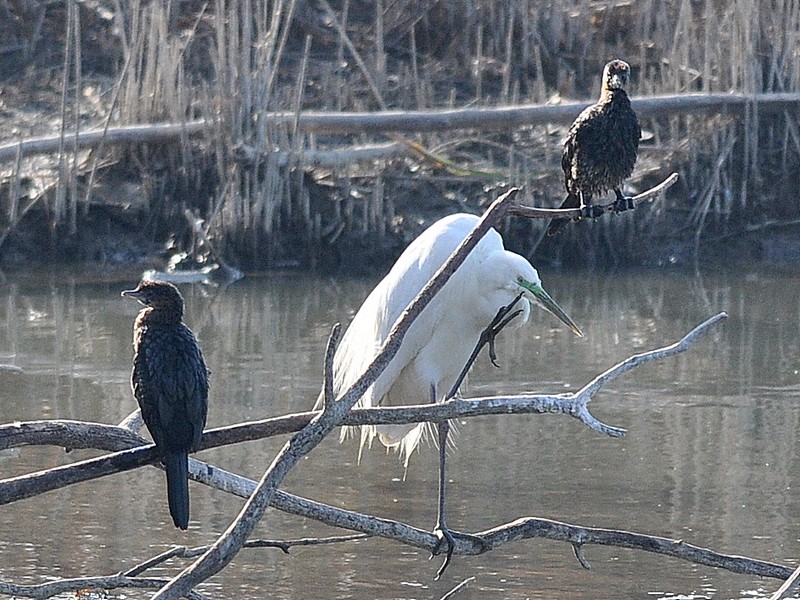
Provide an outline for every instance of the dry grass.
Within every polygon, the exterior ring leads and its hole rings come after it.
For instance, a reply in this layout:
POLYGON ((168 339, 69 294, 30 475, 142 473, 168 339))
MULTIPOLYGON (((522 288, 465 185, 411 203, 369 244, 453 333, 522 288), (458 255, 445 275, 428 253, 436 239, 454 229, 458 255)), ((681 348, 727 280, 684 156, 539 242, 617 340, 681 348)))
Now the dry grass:
MULTIPOLYGON (((693 2, 682 0, 532 2, 528 1, 344 0, 332 4, 294 0, 263 0, 157 3, 132 0, 108 7, 120 36, 119 98, 112 118, 120 124, 206 117, 217 124, 202 144, 184 142, 177 147, 143 147, 125 153, 125 165, 140 176, 152 223, 173 226, 187 206, 205 216, 209 233, 236 263, 262 267, 294 256, 311 261, 331 243, 376 236, 434 214, 478 206, 484 195, 481 181, 451 177, 409 160, 355 164, 328 169, 304 169, 303 152, 335 144, 372 142, 358 135, 348 140, 317 137, 291 126, 270 126, 258 117, 266 111, 420 109, 594 98, 603 64, 612 57, 625 58, 633 67, 631 95, 695 92, 800 92, 800 4, 790 0, 746 0, 693 2), (241 147, 260 149, 253 160, 241 161, 241 147), (271 149, 291 151, 289 165, 271 149)), ((656 210, 638 211, 634 218, 613 219, 577 228, 539 248, 540 255, 554 261, 578 259, 619 260, 641 255, 642 244, 683 238, 698 247, 704 239, 780 219, 798 219, 797 174, 800 170, 800 126, 797 112, 765 118, 752 109, 742 120, 722 115, 675 115, 642 123, 649 135, 630 185, 640 189, 673 169, 682 173, 681 188, 656 210)), ((538 127, 494 134, 430 133, 419 138, 426 146, 478 167, 508 170, 512 182, 526 184, 528 201, 553 205, 563 196, 559 164, 561 129, 538 127)), ((76 176, 82 166, 72 157, 64 156, 49 216, 75 225, 80 197, 76 176)), ((80 97, 80 43, 64 57, 65 107, 80 97)), ((515 227, 521 249, 531 251, 537 244, 541 223, 515 227)), ((76 40, 84 8, 63 22, 64 40, 76 40)), ((41 46, 40 29, 19 29, 15 41, 41 46)), ((74 131, 75 117, 64 110, 65 131, 74 131)), ((15 2, 0 0, 0 12, 14 9, 15 2)), ((16 198, 8 212, 18 219, 16 198)))

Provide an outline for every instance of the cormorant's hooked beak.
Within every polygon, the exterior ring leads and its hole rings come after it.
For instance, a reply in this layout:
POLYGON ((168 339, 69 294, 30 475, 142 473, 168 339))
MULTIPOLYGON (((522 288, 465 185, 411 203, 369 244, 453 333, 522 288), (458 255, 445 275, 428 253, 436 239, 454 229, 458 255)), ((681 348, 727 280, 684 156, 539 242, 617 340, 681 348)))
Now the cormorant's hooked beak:
POLYGON ((125 290, 121 292, 121 297, 129 297, 141 302, 140 295, 141 291, 137 288, 132 290, 125 290))
POLYGON ((578 337, 583 337, 583 333, 570 317, 566 313, 551 297, 545 289, 540 285, 528 281, 522 278, 518 278, 518 284, 533 295, 540 305, 559 319, 569 327, 578 337))

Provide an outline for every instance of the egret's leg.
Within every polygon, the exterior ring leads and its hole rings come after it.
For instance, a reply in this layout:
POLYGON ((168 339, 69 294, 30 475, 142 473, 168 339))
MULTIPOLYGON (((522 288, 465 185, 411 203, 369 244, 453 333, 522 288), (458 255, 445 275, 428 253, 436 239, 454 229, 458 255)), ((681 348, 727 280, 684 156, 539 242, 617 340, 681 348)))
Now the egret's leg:
POLYGON ((437 424, 439 451, 439 487, 437 517, 437 522, 433 532, 439 539, 431 554, 431 559, 438 553, 442 545, 446 540, 447 546, 446 556, 434 579, 438 580, 449 565, 455 548, 455 537, 465 539, 480 546, 483 552, 487 549, 486 542, 478 536, 460 532, 453 532, 447 527, 445 518, 446 502, 445 498, 446 486, 446 455, 447 441, 450 427, 449 420, 437 424))
POLYGON ((522 314, 523 309, 513 309, 521 299, 523 294, 519 293, 512 302, 500 309, 490 324, 481 334, 479 341, 479 345, 488 343, 488 350, 490 359, 493 365, 499 368, 497 361, 495 342, 497 336, 503 328, 510 323, 513 319, 522 314))
MULTIPOLYGON (((454 546, 454 539, 446 526, 445 519, 446 469, 446 455, 447 439, 449 432, 449 421, 445 421, 437 423, 437 427, 439 454, 439 473, 438 492, 437 521, 433 532, 439 537, 439 541, 433 551, 431 558, 437 553, 441 545, 442 541, 446 539, 449 545, 447 558, 445 564, 449 562, 454 546)), ((431 404, 437 401, 435 385, 431 385, 431 404)), ((443 567, 437 576, 443 572, 443 567)))
POLYGON ((452 534, 446 525, 445 513, 446 481, 446 460, 447 440, 449 432, 449 421, 444 421, 437 424, 439 452, 439 477, 438 494, 437 521, 434 529, 434 533, 439 539, 431 554, 431 558, 437 554, 442 544, 446 539, 447 547, 446 557, 436 576, 437 581, 450 563, 455 546, 455 540, 452 534))
POLYGON ((501 308, 488 326, 481 333, 478 341, 473 351, 448 394, 447 399, 454 398, 475 360, 485 345, 489 344, 489 357, 493 364, 498 368, 497 358, 495 348, 495 338, 506 325, 523 312, 522 309, 513 310, 522 297, 523 293, 519 293, 511 303, 501 308))
MULTIPOLYGON (((438 580, 449 564, 455 547, 454 534, 447 528, 445 516, 446 508, 446 460, 447 442, 450 426, 449 421, 444 421, 437 424, 439 455, 439 475, 437 521, 434 532, 439 539, 431 554, 431 558, 438 553, 442 543, 446 540, 448 545, 446 557, 436 576, 438 580)), ((496 337, 503 328, 521 313, 521 309, 513 309, 522 297, 521 292, 511 303, 501 308, 486 329, 482 332, 474 349, 448 395, 447 400, 454 398, 469 370, 484 346, 488 344, 490 358, 497 367, 494 343, 496 337)), ((482 538, 468 534, 458 533, 459 537, 467 538, 485 549, 485 543, 482 538)), ((431 403, 436 402, 436 393, 435 386, 431 386, 431 403)))

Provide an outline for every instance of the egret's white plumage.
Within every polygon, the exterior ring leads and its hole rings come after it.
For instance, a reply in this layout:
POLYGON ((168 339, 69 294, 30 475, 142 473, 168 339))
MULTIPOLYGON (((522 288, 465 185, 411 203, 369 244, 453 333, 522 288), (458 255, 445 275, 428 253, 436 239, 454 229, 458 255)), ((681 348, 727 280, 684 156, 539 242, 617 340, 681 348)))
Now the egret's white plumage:
MULTIPOLYGON (((537 271, 521 256, 505 250, 499 233, 492 228, 480 241, 467 258, 409 329, 396 356, 359 402, 360 407, 393 406, 428 403, 432 400, 432 390, 436 401, 442 401, 452 387, 484 330, 502 307, 508 305, 520 293, 524 294, 520 304, 522 315, 512 323, 518 326, 527 321, 531 302, 539 304, 554 314, 580 335, 578 328, 543 289, 537 271)), ((376 355, 398 317, 480 220, 475 215, 457 214, 438 220, 409 245, 386 276, 369 295, 354 317, 342 339, 334 358, 334 394, 338 396, 356 381, 376 355)), ((423 432, 423 424, 365 426, 361 428, 361 447, 369 445, 376 435, 385 446, 397 448, 406 465, 423 432)))

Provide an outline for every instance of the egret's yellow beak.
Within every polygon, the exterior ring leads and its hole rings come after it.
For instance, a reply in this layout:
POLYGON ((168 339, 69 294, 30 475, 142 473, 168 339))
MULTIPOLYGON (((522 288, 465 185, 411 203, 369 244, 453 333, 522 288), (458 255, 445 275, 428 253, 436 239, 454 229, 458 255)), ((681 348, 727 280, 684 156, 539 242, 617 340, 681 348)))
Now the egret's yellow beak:
POLYGON ((518 278, 518 284, 533 295, 539 304, 548 311, 554 315, 569 327, 578 337, 583 337, 583 333, 569 316, 565 312, 551 297, 542 286, 528 281, 523 278, 518 278))

